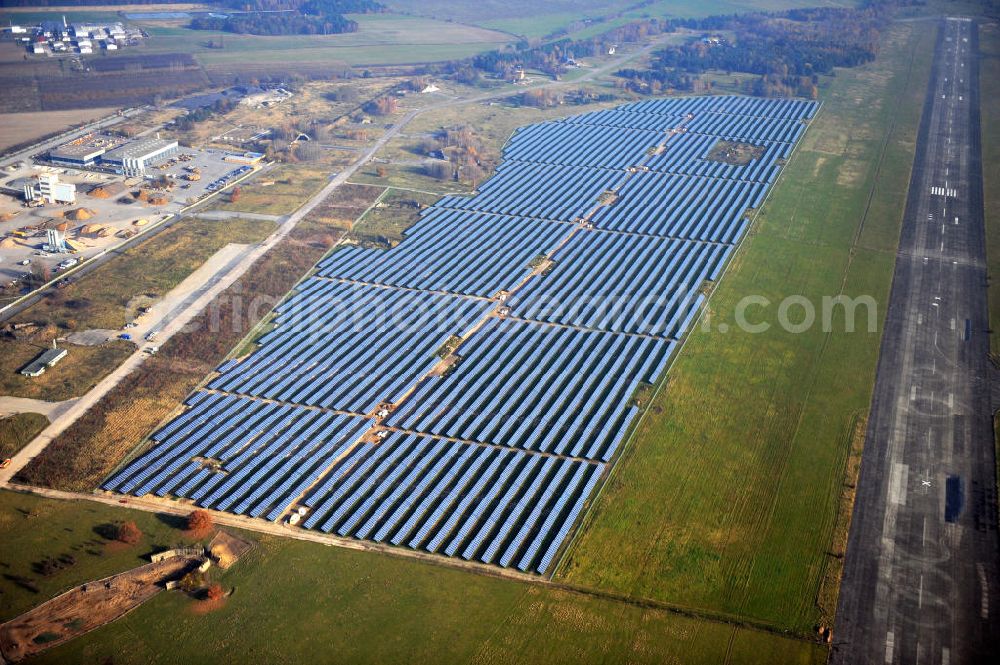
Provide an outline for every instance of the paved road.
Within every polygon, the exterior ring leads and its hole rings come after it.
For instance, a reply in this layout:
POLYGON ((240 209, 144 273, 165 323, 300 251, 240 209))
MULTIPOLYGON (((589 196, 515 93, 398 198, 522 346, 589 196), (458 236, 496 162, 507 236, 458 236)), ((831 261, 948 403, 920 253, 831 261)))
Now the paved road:
POLYGON ((990 381, 995 371, 987 356, 989 352, 975 23, 949 18, 942 26, 928 98, 924 110, 901 237, 847 553, 831 663, 906 663, 949 664, 985 662, 1000 653, 1000 543, 997 530, 995 467, 990 381))

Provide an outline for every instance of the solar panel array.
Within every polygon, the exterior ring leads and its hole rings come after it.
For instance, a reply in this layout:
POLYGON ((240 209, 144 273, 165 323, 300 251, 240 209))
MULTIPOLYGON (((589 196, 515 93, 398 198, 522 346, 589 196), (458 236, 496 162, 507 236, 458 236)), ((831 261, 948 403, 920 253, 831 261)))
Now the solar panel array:
POLYGON ((706 281, 715 280, 776 176, 817 107, 813 102, 732 97, 694 97, 650 100, 525 127, 511 137, 497 173, 472 197, 446 196, 424 212, 397 247, 386 251, 347 246, 336 251, 276 309, 273 328, 250 355, 221 364, 207 385, 187 399, 185 411, 152 435, 152 446, 104 481, 107 491, 188 499, 198 506, 275 521, 295 512, 304 528, 542 574, 549 573, 566 538, 638 415, 635 391, 662 378, 675 346, 699 311, 706 281), (727 163, 707 158, 720 140, 745 143, 753 156, 745 163, 727 163))

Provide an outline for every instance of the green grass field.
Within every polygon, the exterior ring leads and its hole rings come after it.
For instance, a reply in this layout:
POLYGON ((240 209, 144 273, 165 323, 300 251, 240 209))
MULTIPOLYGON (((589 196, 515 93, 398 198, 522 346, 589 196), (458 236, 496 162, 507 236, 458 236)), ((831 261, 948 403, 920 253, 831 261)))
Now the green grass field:
POLYGON ((0 459, 11 457, 49 425, 49 420, 44 415, 37 413, 19 413, 0 418, 0 459))
MULTIPOLYGON (((120 620, 38 657, 36 663, 140 663, 259 662, 276 663, 331 662, 358 663, 520 663, 529 653, 534 663, 762 663, 819 664, 825 661, 826 649, 820 645, 560 590, 461 571, 417 561, 253 534, 240 534, 257 542, 254 550, 227 572, 212 571, 211 576, 233 593, 224 606, 208 614, 197 613, 197 602, 175 592, 163 593, 120 620)), ((0 491, 0 560, 6 567, 0 579, 0 620, 7 619, 71 586, 140 564, 149 552, 186 542, 176 520, 106 505, 62 501, 0 491), (138 546, 125 548, 100 536, 102 525, 133 519, 146 536, 138 546), (76 564, 45 578, 31 564, 64 554, 73 554, 76 564)))
POLYGON ((538 3, 521 0, 487 0, 483 2, 470 3, 457 0, 392 0, 388 3, 392 8, 409 13, 481 26, 529 38, 539 38, 563 30, 568 30, 573 37, 582 38, 596 35, 628 22, 650 17, 700 17, 757 10, 772 11, 811 6, 853 6, 858 4, 852 0, 829 0, 823 3, 816 0, 710 0, 694 3, 687 0, 659 0, 649 5, 639 7, 639 0, 556 0, 544 3, 544 9, 540 12, 538 3))
MULTIPOLYGON (((994 102, 1000 98, 1000 27, 994 23, 980 25, 980 51, 982 55, 980 74, 980 81, 982 144, 982 155, 988 272, 992 278, 1000 274, 1000 106, 994 102)), ((989 299, 991 342, 991 351, 995 354, 1000 354, 1000 293, 995 288, 989 290, 989 299)))
POLYGON ((322 36, 289 35, 264 37, 213 31, 187 29, 183 22, 150 21, 141 24, 151 37, 137 52, 151 53, 178 52, 192 53, 207 67, 236 64, 261 63, 325 63, 347 65, 370 64, 399 64, 436 61, 466 57, 482 51, 500 47, 512 39, 508 35, 484 28, 418 17, 389 14, 352 15, 359 24, 359 32, 322 36))
POLYGON ((802 294, 819 309, 823 296, 872 296, 879 305, 879 328, 887 302, 921 106, 924 97, 935 28, 929 23, 896 24, 885 38, 882 54, 873 65, 839 72, 823 91, 824 106, 790 162, 752 232, 710 302, 712 331, 695 330, 669 375, 665 390, 653 401, 557 576, 569 582, 758 620, 805 635, 832 617, 833 605, 818 607, 821 580, 840 559, 829 555, 843 487, 846 458, 857 423, 869 406, 881 334, 867 331, 865 309, 859 309, 858 332, 845 334, 843 316, 835 317, 831 335, 817 325, 797 335, 776 326, 777 303, 787 296, 802 294), (750 310, 750 320, 771 322, 771 329, 758 335, 736 330, 733 313, 740 299, 750 294, 767 296, 774 305, 750 310), (727 334, 717 331, 722 322, 731 327, 727 334))

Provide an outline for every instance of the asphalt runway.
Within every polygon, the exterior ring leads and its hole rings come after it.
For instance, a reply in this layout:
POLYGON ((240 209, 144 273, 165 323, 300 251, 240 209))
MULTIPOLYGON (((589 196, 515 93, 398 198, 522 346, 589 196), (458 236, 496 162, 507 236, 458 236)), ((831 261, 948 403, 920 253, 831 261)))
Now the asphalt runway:
POLYGON ((991 383, 997 371, 988 358, 989 350, 980 138, 976 23, 950 18, 942 24, 914 162, 858 486, 833 639, 831 663, 884 663, 945 664, 995 662, 1000 650, 1000 543, 998 539, 991 383))

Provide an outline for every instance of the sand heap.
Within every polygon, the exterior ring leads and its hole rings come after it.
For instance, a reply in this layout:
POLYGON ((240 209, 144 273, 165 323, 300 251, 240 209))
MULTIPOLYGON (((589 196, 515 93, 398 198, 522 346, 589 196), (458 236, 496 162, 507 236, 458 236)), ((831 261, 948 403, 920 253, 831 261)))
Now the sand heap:
POLYGON ((107 237, 113 234, 114 230, 105 225, 99 224, 89 224, 82 227, 80 231, 81 235, 85 235, 95 237, 107 237))
POLYGON ((75 221, 84 221, 93 217, 97 213, 94 211, 83 207, 66 212, 65 217, 75 221))
POLYGON ((107 199, 118 195, 126 191, 126 189, 124 184, 120 182, 114 182, 110 183, 97 185, 90 189, 88 193, 91 197, 102 199, 107 199))

